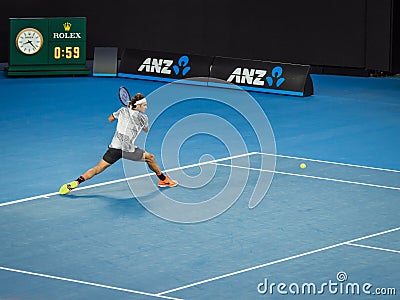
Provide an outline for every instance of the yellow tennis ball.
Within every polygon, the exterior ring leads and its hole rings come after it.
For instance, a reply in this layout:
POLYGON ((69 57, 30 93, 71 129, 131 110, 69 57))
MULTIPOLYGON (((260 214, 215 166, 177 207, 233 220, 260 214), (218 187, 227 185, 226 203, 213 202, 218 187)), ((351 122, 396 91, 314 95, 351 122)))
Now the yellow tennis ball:
POLYGON ((300 166, 301 169, 305 169, 306 168, 306 164, 305 163, 301 163, 300 166))

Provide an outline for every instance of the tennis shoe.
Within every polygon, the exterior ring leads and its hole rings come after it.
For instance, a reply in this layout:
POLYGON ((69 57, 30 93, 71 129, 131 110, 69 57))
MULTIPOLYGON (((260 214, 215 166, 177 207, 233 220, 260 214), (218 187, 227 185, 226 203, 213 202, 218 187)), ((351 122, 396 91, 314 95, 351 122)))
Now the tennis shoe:
POLYGON ((59 191, 59 194, 64 195, 68 193, 74 189, 78 186, 78 182, 77 181, 73 181, 67 184, 62 185, 59 191))
POLYGON ((178 185, 178 182, 174 180, 170 179, 168 175, 165 175, 166 178, 163 180, 159 180, 158 185, 160 187, 173 187, 178 185))

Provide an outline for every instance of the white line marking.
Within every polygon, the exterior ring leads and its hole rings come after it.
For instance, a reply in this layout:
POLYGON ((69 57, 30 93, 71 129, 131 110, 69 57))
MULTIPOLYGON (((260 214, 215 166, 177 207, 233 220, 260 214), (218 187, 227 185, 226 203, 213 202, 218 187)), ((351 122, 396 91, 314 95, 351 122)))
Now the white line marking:
MULTIPOLYGON (((239 155, 222 158, 194 164, 174 168, 163 171, 167 173, 172 172, 177 170, 181 170, 198 166, 215 163, 226 160, 231 159, 254 155, 255 154, 260 154, 257 152, 252 152, 248 153, 242 154, 239 155)), ((154 173, 145 173, 147 174, 143 174, 127 178, 118 179, 118 180, 111 181, 95 184, 88 186, 77 188, 74 191, 82 190, 101 186, 132 180, 155 175, 154 173)))
POLYGON ((353 246, 357 247, 366 248, 377 250, 385 251, 389 252, 400 253, 400 251, 396 250, 389 249, 385 248, 382 248, 370 246, 359 244, 351 243, 347 243, 347 245, 353 246))
POLYGON ((222 166, 234 168, 238 168, 252 170, 264 172, 268 172, 278 174, 288 175, 293 176, 302 177, 321 180, 338 182, 342 183, 346 183, 365 186, 376 187, 380 188, 396 190, 400 190, 400 187, 395 187, 379 185, 366 183, 352 181, 329 178, 314 176, 301 174, 284 172, 278 171, 266 170, 255 168, 239 166, 230 165, 218 163, 213 163, 220 166, 222 166))
MULTIPOLYGON (((252 152, 228 157, 208 161, 189 165, 181 167, 174 168, 164 171, 166 172, 170 172, 189 168, 202 165, 214 163, 225 160, 232 159, 259 154, 258 152, 252 152)), ((139 175, 131 177, 119 179, 91 185, 77 188, 73 191, 83 190, 101 186, 103 186, 127 181, 154 175, 153 173, 148 173, 146 174, 139 175)), ((0 203, 0 207, 7 206, 15 204, 43 198, 47 198, 56 195, 60 194, 57 192, 50 193, 31 197, 30 197, 12 201, 3 203, 0 203)))
POLYGON ((329 246, 310 251, 299 254, 270 262, 251 267, 218 276, 179 287, 158 293, 157 295, 163 295, 167 294, 192 287, 200 285, 221 279, 229 277, 250 271, 262 268, 268 266, 291 260, 302 257, 312 254, 328 250, 342 246, 351 243, 370 238, 378 236, 399 230, 400 230, 400 226, 392 229, 361 237, 347 241, 339 243, 329 246))
POLYGON ((1 266, 0 265, 0 270, 1 270, 18 273, 35 276, 41 277, 58 280, 76 283, 86 285, 98 287, 108 289, 120 291, 124 292, 137 294, 144 295, 152 297, 167 299, 177 300, 181 300, 183 299, 165 296, 144 292, 133 290, 122 288, 111 286, 100 284, 84 281, 68 278, 55 276, 44 274, 32 272, 21 270, 9 268, 1 266))
POLYGON ((400 170, 396 170, 390 169, 380 168, 353 164, 334 162, 330 161, 320 160, 305 158, 290 156, 274 154, 271 154, 258 152, 257 154, 269 156, 274 156, 284 158, 288 158, 298 160, 303 160, 308 161, 325 163, 330 164, 345 166, 368 169, 391 172, 400 173, 400 170))
POLYGON ((47 198, 51 196, 58 195, 58 192, 55 192, 51 193, 35 196, 18 200, 2 203, 0 203, 0 207, 2 206, 6 206, 19 203, 25 202, 42 198, 47 198))

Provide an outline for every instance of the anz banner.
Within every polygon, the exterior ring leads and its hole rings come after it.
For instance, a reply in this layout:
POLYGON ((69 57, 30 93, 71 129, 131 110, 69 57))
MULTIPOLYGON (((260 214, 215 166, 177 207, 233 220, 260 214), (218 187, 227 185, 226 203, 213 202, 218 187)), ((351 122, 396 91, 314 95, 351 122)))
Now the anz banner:
POLYGON ((217 86, 222 87, 225 85, 219 81, 212 81, 211 77, 229 82, 225 86, 230 87, 229 83, 237 85, 245 90, 289 95, 300 96, 309 96, 313 94, 313 84, 309 72, 310 66, 304 65, 253 60, 249 60, 220 57, 215 57, 212 67, 210 77, 209 86, 217 86))
MULTIPOLYGON (((212 57, 161 52, 148 51, 132 49, 125 49, 122 56, 118 74, 119 77, 170 82, 187 79, 195 77, 201 77, 208 78, 210 75, 210 66, 212 61, 212 57)), ((202 84, 207 85, 206 80, 202 84)))
POLYGON ((310 66, 294 64, 220 57, 210 57, 198 55, 183 54, 149 51, 133 49, 125 49, 122 55, 118 73, 118 77, 123 77, 136 79, 172 82, 179 80, 180 83, 185 83, 227 88, 233 88, 237 87, 248 91, 252 91, 299 96, 309 96, 313 94, 313 84, 309 72, 310 66))

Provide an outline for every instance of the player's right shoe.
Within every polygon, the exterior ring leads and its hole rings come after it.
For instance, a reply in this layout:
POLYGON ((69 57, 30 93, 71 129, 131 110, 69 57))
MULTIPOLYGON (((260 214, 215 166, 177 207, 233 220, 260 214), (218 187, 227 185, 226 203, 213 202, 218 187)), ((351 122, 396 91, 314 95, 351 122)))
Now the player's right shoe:
POLYGON ((170 179, 168 175, 165 175, 166 178, 163 180, 159 180, 158 185, 160 187, 173 187, 178 185, 178 182, 174 180, 170 179))
POLYGON ((68 193, 74 189, 78 186, 78 182, 76 181, 72 181, 72 182, 62 185, 59 191, 59 194, 64 195, 68 193))

